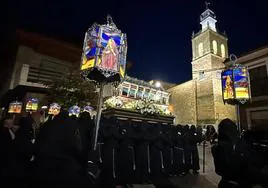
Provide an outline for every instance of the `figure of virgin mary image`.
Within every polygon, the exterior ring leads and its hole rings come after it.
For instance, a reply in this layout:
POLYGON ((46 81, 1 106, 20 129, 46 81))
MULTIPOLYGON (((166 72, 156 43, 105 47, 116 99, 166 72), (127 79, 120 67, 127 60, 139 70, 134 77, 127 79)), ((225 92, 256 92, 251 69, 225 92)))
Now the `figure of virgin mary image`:
POLYGON ((115 43, 113 39, 109 39, 107 45, 103 51, 102 52, 102 60, 100 66, 101 67, 106 69, 111 70, 117 71, 117 62, 118 54, 118 50, 115 43))
POLYGON ((226 78, 225 92, 224 93, 226 94, 226 98, 228 98, 229 99, 234 97, 234 93, 233 90, 231 77, 228 75, 226 78))

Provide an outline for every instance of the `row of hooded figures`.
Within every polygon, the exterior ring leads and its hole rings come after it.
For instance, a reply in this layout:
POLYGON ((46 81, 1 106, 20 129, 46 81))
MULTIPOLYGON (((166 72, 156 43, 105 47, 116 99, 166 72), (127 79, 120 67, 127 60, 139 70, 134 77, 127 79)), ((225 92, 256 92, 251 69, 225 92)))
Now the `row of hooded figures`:
POLYGON ((92 150, 92 137, 94 130, 94 123, 90 116, 87 112, 82 113, 78 119, 76 116, 68 116, 68 112, 62 110, 59 115, 53 117, 49 117, 47 121, 41 124, 39 131, 35 131, 35 137, 32 133, 32 127, 34 121, 31 115, 21 118, 17 123, 12 120, 7 118, 1 123, 0 136, 0 187, 20 187, 24 188, 33 187, 43 188, 60 186, 69 188, 84 187, 113 187, 120 185, 139 183, 146 183, 152 179, 164 176, 181 175, 188 173, 192 169, 194 173, 198 173, 199 167, 199 161, 197 143, 201 141, 202 133, 197 132, 194 126, 180 126, 166 125, 154 123, 119 120, 114 118, 105 119, 101 119, 98 139, 97 150, 92 150), (93 160, 93 164, 89 163, 93 160))
POLYGON ((100 187, 108 187, 108 185, 118 184, 145 183, 149 182, 154 179, 165 176, 167 177, 187 174, 191 169, 194 174, 198 174, 199 168, 200 170, 197 143, 202 141, 202 132, 197 131, 194 125, 190 126, 177 125, 177 126, 165 124, 120 120, 102 119, 101 123, 99 139, 98 140, 98 158, 103 170, 101 174, 101 184, 106 184, 100 187))

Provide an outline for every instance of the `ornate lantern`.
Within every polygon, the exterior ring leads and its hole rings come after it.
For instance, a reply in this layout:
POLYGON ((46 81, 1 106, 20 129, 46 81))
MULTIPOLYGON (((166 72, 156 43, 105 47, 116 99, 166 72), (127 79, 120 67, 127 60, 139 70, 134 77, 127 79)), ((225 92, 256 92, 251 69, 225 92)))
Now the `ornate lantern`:
POLYGON ((50 106, 48 113, 48 114, 56 116, 57 115, 60 113, 61 106, 57 103, 52 103, 50 106))
POLYGON ((94 23, 88 30, 85 35, 83 50, 81 67, 80 68, 82 72, 83 77, 88 78, 86 79, 94 80, 100 83, 103 82, 109 83, 110 82, 117 82, 124 78, 125 74, 126 63, 127 45, 126 34, 122 33, 116 26, 112 20, 112 19, 109 15, 107 18, 107 24, 101 25, 94 23))
POLYGON ((118 85, 122 80, 125 76, 126 62, 127 47, 127 43, 126 34, 123 33, 117 28, 112 19, 111 16, 107 16, 107 24, 101 25, 94 23, 88 30, 85 35, 82 58, 81 67, 80 66, 82 76, 86 79, 93 80, 100 83, 100 87, 98 103, 96 119, 95 120, 94 143, 94 150, 96 150, 98 133, 100 119, 103 102, 103 88, 106 83, 112 83, 118 85))
POLYGON ((8 113, 18 114, 21 113, 22 109, 22 102, 16 101, 14 101, 10 103, 9 106, 8 113))
POLYGON ((76 105, 75 105, 69 108, 69 116, 73 116, 73 115, 77 117, 79 116, 80 112, 80 107, 76 105))
POLYGON ((86 112, 91 113, 94 109, 94 108, 88 105, 89 106, 85 106, 83 109, 83 112, 86 112))
POLYGON ((224 103, 235 104, 239 103, 243 104, 249 101, 250 99, 250 89, 249 74, 247 68, 247 67, 240 65, 235 65, 224 70, 221 75, 222 81, 222 87, 223 99, 224 103))
POLYGON ((28 112, 32 112, 37 111, 38 107, 38 99, 36 98, 29 98, 26 104, 26 111, 28 112))
POLYGON ((247 67, 240 64, 235 64, 236 60, 237 59, 235 55, 230 55, 230 57, 232 64, 224 70, 223 70, 221 74, 222 86, 222 90, 223 102, 226 103, 236 105, 237 120, 237 124, 239 132, 241 132, 240 121, 240 115, 239 106, 240 104, 244 104, 249 101, 250 101, 251 97, 250 90, 250 82, 249 75, 247 67))

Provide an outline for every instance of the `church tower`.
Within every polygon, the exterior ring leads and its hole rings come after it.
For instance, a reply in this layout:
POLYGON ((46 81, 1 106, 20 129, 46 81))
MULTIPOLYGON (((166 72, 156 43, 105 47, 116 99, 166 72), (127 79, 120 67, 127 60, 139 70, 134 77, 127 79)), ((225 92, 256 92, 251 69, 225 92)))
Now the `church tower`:
POLYGON ((228 51, 227 38, 225 34, 221 34, 217 29, 216 25, 217 21, 215 13, 208 7, 209 3, 206 3, 206 10, 201 14, 200 19, 200 23, 202 27, 200 31, 192 36, 192 76, 195 83, 196 93, 196 120, 197 124, 212 124, 217 125, 221 120, 225 118, 229 118, 235 120, 235 108, 232 106, 223 104, 222 96, 221 83, 221 72, 224 67, 224 62, 228 56, 228 51))

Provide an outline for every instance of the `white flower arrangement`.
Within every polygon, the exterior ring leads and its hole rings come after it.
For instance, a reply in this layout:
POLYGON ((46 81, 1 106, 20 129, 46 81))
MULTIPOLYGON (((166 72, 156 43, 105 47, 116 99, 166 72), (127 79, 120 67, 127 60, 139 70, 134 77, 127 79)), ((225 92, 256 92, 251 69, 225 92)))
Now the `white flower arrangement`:
POLYGON ((107 108, 120 108, 133 111, 139 112, 144 115, 148 114, 153 115, 162 115, 167 116, 171 115, 171 114, 166 106, 163 106, 155 104, 153 100, 147 99, 132 100, 128 102, 124 103, 123 102, 122 100, 114 96, 105 101, 104 106, 107 108))
POLYGON ((118 98, 114 96, 110 98, 105 101, 104 104, 105 108, 116 108, 114 107, 120 108, 124 105, 123 104, 122 100, 121 100, 118 98))

